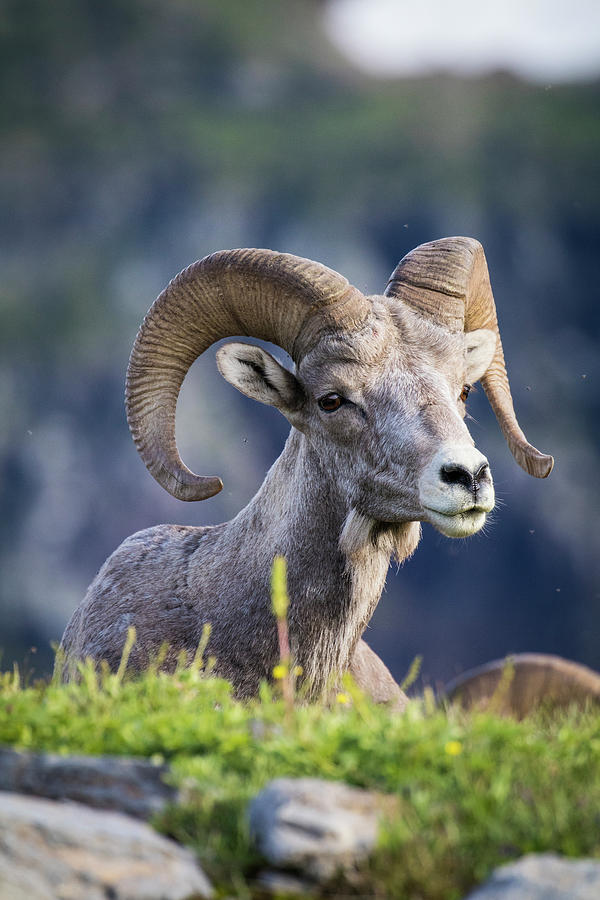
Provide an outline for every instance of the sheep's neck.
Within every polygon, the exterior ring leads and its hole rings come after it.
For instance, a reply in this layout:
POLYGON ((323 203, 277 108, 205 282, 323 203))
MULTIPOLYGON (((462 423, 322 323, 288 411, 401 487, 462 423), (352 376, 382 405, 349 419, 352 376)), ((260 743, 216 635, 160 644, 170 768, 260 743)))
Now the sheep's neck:
MULTIPOLYGON (((370 537, 362 548, 348 555, 340 548, 340 536, 350 510, 302 434, 293 429, 283 452, 270 471, 256 496, 228 526, 229 537, 239 549, 242 560, 247 553, 253 559, 265 585, 264 594, 268 595, 269 576, 274 554, 282 554, 288 561, 288 585, 290 598, 289 627, 294 656, 312 683, 323 686, 332 672, 345 669, 356 644, 371 617, 382 592, 390 560, 391 542, 370 537)), ((419 531, 417 523, 407 523, 403 528, 419 531)))

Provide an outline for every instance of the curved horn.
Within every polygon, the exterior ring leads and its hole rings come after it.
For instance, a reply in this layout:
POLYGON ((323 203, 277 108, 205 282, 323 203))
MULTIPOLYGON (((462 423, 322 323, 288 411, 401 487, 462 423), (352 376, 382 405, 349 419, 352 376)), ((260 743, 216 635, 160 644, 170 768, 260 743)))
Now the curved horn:
POLYGON ((371 309, 363 295, 342 276, 320 264, 287 254, 266 250, 247 249, 217 252, 191 265, 174 278, 150 308, 138 333, 131 354, 126 379, 126 405, 128 422, 138 451, 153 477, 174 496, 185 501, 205 499, 219 492, 223 486, 219 477, 194 475, 182 462, 175 442, 175 411, 180 388, 187 372, 195 359, 215 341, 228 336, 249 336, 273 342, 287 351, 297 362, 321 333, 337 327, 346 328, 362 323, 371 309))
POLYGON ((549 476, 554 463, 553 457, 542 453, 528 443, 517 421, 508 380, 494 301, 483 246, 472 238, 452 237, 423 244, 414 249, 402 259, 390 277, 385 294, 403 301, 416 311, 452 332, 469 331, 481 328, 491 329, 496 335, 496 350, 491 363, 481 381, 512 454, 521 467, 531 475, 541 478, 549 476))

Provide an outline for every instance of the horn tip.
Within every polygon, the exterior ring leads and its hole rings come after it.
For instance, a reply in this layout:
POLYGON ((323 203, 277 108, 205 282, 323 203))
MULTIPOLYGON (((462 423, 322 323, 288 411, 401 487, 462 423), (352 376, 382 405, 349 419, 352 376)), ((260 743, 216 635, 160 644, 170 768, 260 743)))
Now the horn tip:
POLYGON ((223 481, 217 476, 196 476, 192 482, 187 484, 178 484, 177 494, 174 491, 174 496, 183 501, 191 502, 204 500, 216 495, 223 489, 223 481))
POLYGON ((530 457, 528 461, 529 463, 527 470, 532 476, 539 478, 545 478, 549 476, 554 466, 554 460, 553 456, 540 453, 536 451, 535 457, 530 457))
POLYGON ((166 489, 172 496, 179 500, 189 502, 205 500, 219 493, 223 487, 223 481, 217 476, 197 476, 185 467, 176 474, 168 470, 166 466, 162 465, 158 468, 149 465, 149 470, 162 487, 166 489))
POLYGON ((542 477, 547 477, 552 472, 554 465, 554 457, 550 455, 547 455, 543 457, 546 462, 546 469, 542 477))
POLYGON ((548 477, 552 471, 554 466, 554 460, 553 456, 542 453, 529 444, 524 447, 518 446, 511 448, 514 456, 519 465, 531 476, 542 479, 548 477))

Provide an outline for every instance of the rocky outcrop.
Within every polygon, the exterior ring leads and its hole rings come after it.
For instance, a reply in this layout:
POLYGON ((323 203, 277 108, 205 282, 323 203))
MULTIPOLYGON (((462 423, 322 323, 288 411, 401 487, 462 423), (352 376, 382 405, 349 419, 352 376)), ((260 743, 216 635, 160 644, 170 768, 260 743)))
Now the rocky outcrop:
POLYGON ((148 819, 176 797, 176 790, 163 781, 168 769, 163 765, 154 765, 147 760, 104 756, 64 756, 55 754, 24 752, 0 747, 0 791, 6 791, 58 800, 70 800, 79 802, 95 808, 119 811, 138 818, 148 819))
POLYGON ((530 854, 513 863, 505 865, 495 870, 490 879, 482 886, 470 894, 467 900, 598 900, 600 896, 600 861, 592 860, 574 860, 562 858, 552 854, 530 854))
MULTIPOLYGON (((0 749, 0 900, 195 900, 212 897, 212 889, 192 853, 160 835, 138 819, 147 817, 177 797, 175 790, 164 783, 165 768, 147 762, 110 757, 67 757, 0 749), (126 810, 130 815, 107 810, 126 810)), ((265 895, 320 897, 322 887, 341 871, 347 881, 374 848, 381 817, 395 814, 396 799, 340 783, 311 778, 280 778, 268 784, 249 805, 250 831, 268 866, 256 879, 255 885, 265 895)), ((551 854, 530 855, 496 870, 488 881, 469 895, 468 900, 597 900, 600 896, 600 860, 567 860, 551 854)))
MULTIPOLYGON (((338 783, 309 778, 294 779, 282 778, 271 782, 252 802, 250 808, 250 827, 257 845, 270 867, 259 875, 258 883, 264 892, 279 896, 320 896, 319 888, 340 871, 351 880, 354 867, 368 856, 376 843, 378 824, 383 815, 393 814, 393 799, 338 783)), ((466 900, 598 900, 600 896, 600 860, 568 860, 549 853, 525 856, 516 862, 498 868, 487 882, 472 893, 466 900)))
POLYGON ((212 889, 191 852, 158 834, 145 823, 119 813, 95 810, 81 804, 28 797, 4 792, 0 797, 0 900, 145 900, 195 900, 212 897, 212 889))
POLYGON ((249 813, 250 829, 260 851, 274 870, 298 870, 315 882, 325 882, 340 870, 348 872, 360 861, 367 857, 375 845, 380 817, 393 805, 393 800, 374 793, 339 783, 310 778, 281 778, 273 781, 251 802, 249 813))

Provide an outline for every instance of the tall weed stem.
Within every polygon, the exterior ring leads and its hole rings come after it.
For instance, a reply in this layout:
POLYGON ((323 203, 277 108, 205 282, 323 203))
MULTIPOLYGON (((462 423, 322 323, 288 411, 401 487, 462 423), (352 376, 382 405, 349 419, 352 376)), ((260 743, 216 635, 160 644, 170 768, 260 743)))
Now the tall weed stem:
POLYGON ((271 590, 272 608, 276 618, 280 660, 279 665, 275 667, 273 674, 281 683, 287 721, 291 722, 294 706, 294 687, 291 669, 291 655, 287 615, 289 604, 289 598, 287 588, 287 565, 284 556, 276 555, 273 561, 271 577, 271 590))

